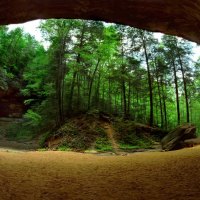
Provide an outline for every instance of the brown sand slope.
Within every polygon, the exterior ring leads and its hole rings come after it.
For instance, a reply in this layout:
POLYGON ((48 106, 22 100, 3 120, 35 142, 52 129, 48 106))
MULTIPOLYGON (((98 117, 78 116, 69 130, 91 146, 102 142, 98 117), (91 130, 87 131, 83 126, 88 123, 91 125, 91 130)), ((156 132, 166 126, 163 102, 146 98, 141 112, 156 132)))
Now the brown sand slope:
POLYGON ((75 153, 61 152, 23 152, 19 153, 9 152, 0 152, 0 199, 3 200, 93 200, 147 200, 200 200, 200 147, 196 147, 179 151, 169 152, 139 153, 126 156, 101 156, 75 153))

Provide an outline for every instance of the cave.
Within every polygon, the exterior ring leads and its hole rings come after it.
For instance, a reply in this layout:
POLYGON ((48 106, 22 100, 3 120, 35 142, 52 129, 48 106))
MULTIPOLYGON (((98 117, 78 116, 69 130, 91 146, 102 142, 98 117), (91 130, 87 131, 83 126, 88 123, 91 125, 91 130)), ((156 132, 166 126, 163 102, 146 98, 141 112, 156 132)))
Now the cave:
POLYGON ((95 0, 58 0, 54 1, 50 0, 45 0, 41 1, 37 0, 9 0, 9 1, 0 1, 0 24, 4 25, 8 24, 25 22, 30 20, 54 18, 70 18, 98 20, 102 20, 108 22, 112 22, 119 23, 151 31, 180 36, 193 42, 200 43, 200 0, 193 1, 183 0, 173 0, 175 1, 167 0, 125 0, 121 1, 109 0, 93 1, 95 0))

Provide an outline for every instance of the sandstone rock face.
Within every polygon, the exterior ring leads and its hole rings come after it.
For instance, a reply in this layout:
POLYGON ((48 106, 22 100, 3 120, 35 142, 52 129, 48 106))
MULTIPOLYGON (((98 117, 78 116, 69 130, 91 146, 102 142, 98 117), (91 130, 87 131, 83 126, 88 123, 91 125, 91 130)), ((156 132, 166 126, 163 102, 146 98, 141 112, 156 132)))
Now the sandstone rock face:
POLYGON ((99 20, 103 20, 109 22, 115 22, 133 26, 139 28, 166 33, 167 34, 177 35, 198 43, 200 44, 200 0, 191 1, 189 0, 125 0, 118 1, 114 0, 7 0, 5 1, 0 1, 0 24, 22 23, 23 22, 36 19, 59 18, 75 18, 99 20))
POLYGON ((196 138, 196 127, 192 125, 184 125, 176 128, 170 132, 163 138, 161 142, 163 150, 165 150, 167 151, 179 149, 185 147, 184 142, 186 140, 196 138))
POLYGON ((0 118, 3 117, 17 118, 21 118, 24 113, 25 109, 25 107, 23 103, 23 98, 19 95, 20 93, 18 89, 11 87, 9 87, 7 91, 0 89, 0 118))

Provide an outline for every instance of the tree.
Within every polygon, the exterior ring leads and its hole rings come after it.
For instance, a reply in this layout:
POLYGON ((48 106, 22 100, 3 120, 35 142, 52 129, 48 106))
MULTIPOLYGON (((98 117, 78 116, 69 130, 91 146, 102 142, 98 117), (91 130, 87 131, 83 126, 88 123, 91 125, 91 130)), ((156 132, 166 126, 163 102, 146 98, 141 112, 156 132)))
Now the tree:
POLYGON ((177 114, 177 123, 179 126, 180 122, 180 112, 179 95, 179 90, 178 83, 177 70, 176 53, 176 42, 177 38, 170 36, 164 35, 162 39, 163 43, 165 47, 165 56, 167 60, 169 65, 172 66, 174 79, 175 89, 176 98, 177 114))
POLYGON ((69 20, 48 20, 43 23, 40 27, 45 35, 46 35, 47 39, 51 44, 49 49, 49 53, 51 54, 50 58, 50 62, 52 71, 52 75, 54 78, 54 84, 56 96, 57 113, 56 118, 57 118, 56 122, 58 127, 62 125, 64 121, 64 115, 65 117, 64 108, 64 90, 65 84, 64 80, 67 70, 67 65, 66 54, 70 47, 70 42, 72 38, 71 36, 72 29, 74 24, 73 21, 69 20))

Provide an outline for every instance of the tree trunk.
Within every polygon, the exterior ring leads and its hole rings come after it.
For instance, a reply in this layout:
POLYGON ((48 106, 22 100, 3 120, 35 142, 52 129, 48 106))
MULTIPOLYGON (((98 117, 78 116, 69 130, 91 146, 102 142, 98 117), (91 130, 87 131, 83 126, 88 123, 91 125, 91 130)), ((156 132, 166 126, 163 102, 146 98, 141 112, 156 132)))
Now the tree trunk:
POLYGON ((180 111, 179 98, 178 83, 178 81, 176 73, 176 67, 174 61, 174 59, 172 64, 173 64, 174 79, 175 87, 176 97, 177 111, 177 124, 180 125, 180 111))
POLYGON ((161 127, 162 129, 163 127, 163 120, 164 122, 163 117, 163 110, 162 101, 161 92, 159 79, 158 68, 155 60, 156 74, 157 87, 158 91, 159 101, 160 113, 161 127))
POLYGON ((164 118, 164 126, 166 130, 168 128, 167 115, 166 99, 166 95, 164 89, 163 83, 163 79, 161 77, 161 84, 162 94, 163 104, 164 118))
POLYGON ((76 80, 77 72, 76 70, 73 74, 73 77, 71 85, 69 98, 68 105, 68 109, 69 113, 73 110, 72 107, 73 100, 74 90, 76 80))
POLYGON ((111 81, 110 76, 108 81, 110 82, 108 82, 109 86, 109 91, 108 89, 109 93, 109 101, 108 99, 109 104, 109 108, 108 109, 111 114, 112 106, 112 102, 111 89, 111 81))
POLYGON ((186 115, 187 117, 186 118, 188 124, 190 122, 190 118, 189 105, 188 97, 187 88, 187 84, 184 71, 183 66, 183 64, 179 53, 178 58, 179 58, 179 62, 181 69, 182 76, 184 87, 185 98, 186 106, 186 115))
POLYGON ((101 75, 99 71, 98 80, 98 81, 96 89, 95 98, 96 106, 99 110, 100 93, 100 89, 101 77, 101 75))
POLYGON ((80 92, 81 88, 80 77, 80 75, 77 75, 77 91, 78 89, 77 98, 77 109, 76 107, 77 111, 80 111, 80 104, 81 96, 80 92))
POLYGON ((60 43, 59 48, 58 48, 56 57, 58 58, 57 63, 57 68, 56 85, 56 95, 58 110, 57 121, 57 125, 58 127, 62 125, 64 121, 64 79, 66 71, 65 56, 64 58, 65 52, 65 47, 66 39, 66 35, 63 35, 61 39, 60 38, 60 43))
POLYGON ((90 109, 91 99, 92 88, 94 80, 98 67, 99 67, 100 59, 98 59, 98 60, 93 73, 91 79, 89 87, 88 103, 88 111, 90 109))
MULTIPOLYGON (((76 79, 78 72, 78 71, 76 68, 73 74, 73 77, 71 86, 69 99, 68 104, 68 111, 70 112, 72 111, 72 107, 73 99, 74 91, 76 79)), ((81 32, 80 41, 78 47, 79 50, 82 49, 82 48, 84 44, 85 27, 85 24, 84 22, 82 28, 81 32)), ((81 60, 81 55, 79 52, 77 55, 76 62, 78 67, 79 67, 81 60)))
POLYGON ((154 120, 153 111, 153 92, 152 83, 150 69, 149 60, 147 52, 146 44, 143 34, 141 35, 142 37, 142 43, 144 51, 146 64, 147 66, 148 79, 149 91, 150 104, 150 108, 149 125, 152 126, 153 126, 153 118, 154 120))
POLYGON ((128 100, 127 111, 127 115, 130 116, 130 111, 131 97, 131 82, 129 78, 128 87, 128 100))
POLYGON ((122 80, 122 88, 123 102, 123 108, 124 118, 128 117, 127 116, 127 108, 126 95, 126 87, 125 82, 126 81, 122 80))

